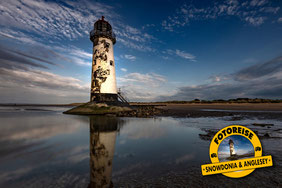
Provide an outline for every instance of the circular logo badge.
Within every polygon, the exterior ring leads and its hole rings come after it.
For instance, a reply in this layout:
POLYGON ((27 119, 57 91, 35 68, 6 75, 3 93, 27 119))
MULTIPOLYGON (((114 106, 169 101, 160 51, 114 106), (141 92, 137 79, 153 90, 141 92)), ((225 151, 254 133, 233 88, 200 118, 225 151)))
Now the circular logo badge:
MULTIPOLYGON (((217 163, 227 161, 231 161, 235 160, 248 158, 253 157, 262 157, 262 147, 259 139, 257 135, 253 131, 246 127, 239 125, 232 125, 224 128, 217 132, 213 138, 211 142, 209 151, 210 157, 212 163, 217 163)), ((248 169, 246 170, 241 170, 230 172, 221 173, 227 177, 236 178, 240 178, 248 175, 256 169, 248 169)))

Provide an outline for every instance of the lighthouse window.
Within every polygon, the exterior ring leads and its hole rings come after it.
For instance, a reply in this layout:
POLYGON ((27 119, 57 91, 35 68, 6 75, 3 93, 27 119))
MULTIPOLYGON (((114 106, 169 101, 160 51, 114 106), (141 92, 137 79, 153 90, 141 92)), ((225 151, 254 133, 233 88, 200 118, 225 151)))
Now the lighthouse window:
POLYGON ((114 63, 111 59, 110 64, 112 67, 114 63))

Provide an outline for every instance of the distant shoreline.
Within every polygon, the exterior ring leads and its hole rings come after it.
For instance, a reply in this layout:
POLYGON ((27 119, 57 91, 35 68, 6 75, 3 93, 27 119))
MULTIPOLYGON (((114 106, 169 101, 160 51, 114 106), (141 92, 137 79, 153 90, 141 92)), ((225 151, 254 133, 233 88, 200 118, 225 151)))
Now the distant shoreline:
POLYGON ((161 108, 165 109, 174 110, 178 111, 178 110, 182 111, 189 110, 236 110, 241 111, 239 110, 252 111, 281 111, 282 113, 282 103, 229 103, 231 104, 225 103, 214 103, 212 104, 167 104, 161 108))
MULTIPOLYGON (((261 111, 282 111, 282 103, 176 103, 168 102, 170 103, 164 102, 130 102, 129 104, 132 106, 155 106, 155 107, 169 110, 184 111, 197 110, 195 111, 202 110, 240 110, 261 111)), ((54 107, 73 107, 81 105, 86 103, 81 103, 59 104, 21 104, 7 103, 3 103, 5 104, 0 104, 0 106, 8 106, 12 107, 17 106, 44 106, 49 107, 47 106, 54 107)))
POLYGON ((48 106, 53 107, 51 106, 56 107, 72 106, 78 106, 82 104, 85 104, 83 103, 78 103, 62 104, 23 104, 19 103, 21 104, 13 103, 2 103, 4 104, 0 104, 0 106, 8 106, 12 107, 17 106, 48 106))

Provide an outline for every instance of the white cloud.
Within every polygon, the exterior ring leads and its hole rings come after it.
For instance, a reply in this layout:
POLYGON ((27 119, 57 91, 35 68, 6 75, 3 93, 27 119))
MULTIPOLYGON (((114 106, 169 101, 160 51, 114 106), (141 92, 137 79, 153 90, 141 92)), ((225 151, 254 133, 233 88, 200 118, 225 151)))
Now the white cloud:
POLYGON ((151 101, 157 96, 161 94, 165 94, 164 95, 168 93, 167 89, 168 86, 166 78, 164 76, 154 73, 148 73, 144 74, 135 72, 136 73, 130 73, 123 76, 117 78, 118 84, 125 96, 131 100, 129 101, 151 101))
POLYGON ((162 21, 162 26, 164 29, 172 32, 177 30, 181 27, 186 26, 192 21, 210 19, 215 19, 221 16, 232 16, 237 17, 243 21, 249 23, 250 25, 257 26, 263 24, 267 19, 271 20, 271 15, 275 14, 279 11, 280 7, 272 6, 270 1, 261 0, 257 0, 247 1, 240 3, 236 0, 228 0, 224 1, 216 2, 210 6, 203 8, 196 8, 193 4, 189 4, 184 3, 179 9, 177 9, 175 14, 167 17, 168 18, 162 21))
POLYGON ((133 48, 133 49, 145 52, 152 52, 157 51, 153 48, 152 48, 146 44, 141 43, 137 44, 137 43, 130 40, 121 38, 117 38, 117 41, 124 45, 125 46, 129 48, 133 48))
POLYGON ((79 80, 75 78, 62 76, 45 71, 31 69, 28 71, 24 70, 14 70, 2 68, 0 70, 1 71, 1 75, 5 76, 10 81, 19 81, 22 83, 20 84, 27 83, 24 85, 29 86, 33 86, 37 85, 37 86, 50 88, 61 89, 87 90, 88 90, 88 87, 87 87, 79 80))
POLYGON ((135 28, 130 26, 126 26, 125 28, 127 32, 129 32, 131 34, 140 34, 140 31, 139 30, 135 28))
MULTIPOLYGON (((127 47, 142 51, 154 51, 149 47, 150 41, 155 39, 153 36, 129 25, 123 23, 120 16, 115 13, 115 8, 102 3, 87 1, 81 1, 77 2, 67 1, 63 3, 49 2, 40 0, 16 1, 2 0, 0 8, 0 25, 5 28, 11 28, 24 31, 35 37, 34 32, 41 37, 44 42, 48 41, 50 43, 58 43, 58 40, 66 39, 73 40, 83 37, 88 36, 91 29, 93 29, 93 23, 102 15, 107 15, 106 19, 112 24, 114 31, 123 45, 127 47)), ((24 40, 27 42, 34 42, 29 38, 18 36, 17 35, 16 40, 24 40)), ((89 54, 76 54, 79 55, 84 55, 89 56, 89 54)), ((6 32, 6 37, 9 37, 6 32)))
POLYGON ((260 12, 271 13, 276 14, 280 9, 280 7, 264 7, 259 10, 260 12))
POLYGON ((118 24, 114 27, 115 33, 119 38, 126 38, 126 40, 130 40, 132 41, 144 43, 149 42, 154 39, 156 38, 145 32, 138 29, 122 23, 121 22, 117 22, 118 24))
POLYGON ((84 52, 86 51, 76 48, 72 48, 70 53, 73 55, 75 55, 79 57, 86 58, 92 58, 92 53, 84 52))
POLYGON ((41 44, 37 41, 41 39, 39 39, 36 37, 31 37, 26 34, 23 34, 25 33, 19 31, 15 31, 11 29, 7 29, 1 28, 0 35, 7 38, 19 41, 25 43, 34 45, 37 44, 35 45, 41 44))
POLYGON ((91 61, 86 61, 80 58, 74 57, 72 57, 72 62, 76 63, 78 65, 87 66, 91 66, 92 65, 91 61))
POLYGON ((124 72, 127 72, 127 69, 123 68, 119 69, 124 72))
POLYGON ((204 100, 242 98, 266 98, 277 99, 281 98, 282 94, 282 57, 277 57, 273 59, 264 63, 258 63, 248 67, 242 69, 232 74, 226 75, 219 77, 214 77, 214 80, 210 83, 202 84, 194 86, 185 86, 179 87, 177 93, 171 96, 159 97, 158 101, 177 100, 191 100, 197 98, 204 100), (227 80, 226 82, 222 82, 223 80, 227 80))
POLYGON ((212 82, 210 83, 215 83, 224 81, 232 79, 229 77, 231 76, 223 75, 213 75, 215 76, 210 76, 208 81, 212 82))
POLYGON ((73 102, 73 100, 84 99, 88 98, 89 94, 90 88, 88 83, 84 83, 78 79, 72 77, 62 76, 50 72, 33 69, 24 69, 26 70, 0 68, 0 86, 2 89, 0 96, 2 102, 9 102, 13 101, 22 102, 26 101, 31 102, 40 102, 44 101, 48 103, 56 101, 61 101, 60 103, 68 101, 69 102, 73 102))
POLYGON ((153 24, 147 24, 142 27, 143 30, 149 28, 155 27, 157 25, 153 24))
POLYGON ((47 52, 52 55, 47 58, 56 58, 65 61, 69 62, 74 63, 81 66, 91 66, 92 58, 92 53, 87 52, 75 46, 71 45, 60 46, 58 45, 47 45, 43 42, 36 38, 31 37, 21 32, 17 31, 16 32, 10 29, 4 29, 0 34, 1 35, 5 37, 10 39, 14 39, 17 41, 23 42, 26 44, 25 49, 30 49, 28 53, 32 53, 36 51, 36 54, 33 54, 38 56, 40 53, 43 54, 47 52))
POLYGON ((261 6, 265 4, 266 2, 266 0, 252 0, 250 3, 251 6, 261 6))
POLYGON ((65 2, 67 5, 58 4, 53 2, 37 1, 29 0, 31 1, 14 1, 2 0, 0 8, 0 15, 1 25, 6 26, 16 27, 28 31, 35 32, 40 35, 52 36, 56 38, 60 38, 65 37, 70 39, 74 39, 83 35, 85 30, 90 30, 94 21, 102 14, 114 16, 115 15, 112 11, 113 8, 99 3, 84 1, 83 3, 79 3, 65 2))
POLYGON ((136 59, 136 56, 131 55, 128 54, 122 55, 119 57, 133 61, 137 60, 136 59))
POLYGON ((217 77, 216 75, 215 80, 217 82, 221 81, 221 79, 218 75, 217 77))
POLYGON ((279 17, 277 21, 280 23, 282 23, 282 17, 280 17, 280 19, 279 17))
POLYGON ((262 24, 262 22, 263 24, 266 18, 262 17, 246 17, 245 20, 255 26, 258 26, 262 24))
POLYGON ((125 82, 126 83, 131 82, 135 82, 151 84, 157 85, 161 82, 166 82, 166 80, 164 76, 158 74, 152 73, 143 74, 135 72, 136 73, 132 73, 128 74, 121 78, 120 79, 121 82, 125 82))
POLYGON ((195 56, 192 55, 192 54, 182 51, 181 51, 177 49, 176 50, 175 52, 177 53, 175 54, 185 59, 194 60, 195 60, 195 56))
POLYGON ((178 49, 173 50, 169 49, 165 51, 163 51, 164 54, 175 55, 180 57, 184 59, 187 59, 191 61, 196 61, 196 57, 190 53, 183 51, 182 51, 178 49))
POLYGON ((153 48, 149 46, 151 46, 151 41, 161 42, 153 36, 143 31, 142 32, 142 28, 140 29, 130 26, 119 21, 115 21, 114 30, 114 31, 117 36, 117 41, 123 45, 129 48, 132 48, 136 50, 147 52, 154 52, 157 51, 153 48))

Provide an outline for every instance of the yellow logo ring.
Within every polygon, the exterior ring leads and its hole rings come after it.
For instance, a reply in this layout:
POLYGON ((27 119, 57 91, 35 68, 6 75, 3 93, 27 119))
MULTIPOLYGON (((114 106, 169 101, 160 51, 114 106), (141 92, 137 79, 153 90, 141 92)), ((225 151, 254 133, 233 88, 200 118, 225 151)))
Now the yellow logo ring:
MULTIPOLYGON (((262 148, 261 143, 258 137, 253 131, 246 127, 239 125, 231 125, 222 129, 216 133, 211 142, 209 151, 210 157, 212 163, 219 163, 218 154, 218 149, 221 142, 228 137, 234 135, 238 135, 243 136, 249 140, 252 144, 254 149, 255 156, 253 157, 261 157, 262 155, 262 149, 258 150, 254 148, 262 148), (229 133, 231 128, 232 132, 233 133, 228 134, 228 131, 229 133), (237 130, 237 132, 235 131, 233 130, 237 130), (216 155, 213 154, 215 153, 216 155)), ((249 169, 247 170, 243 170, 231 172, 221 173, 224 175, 228 177, 234 178, 238 178, 246 176, 253 172, 256 169, 249 169)))

